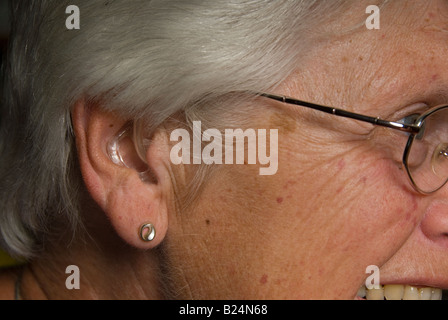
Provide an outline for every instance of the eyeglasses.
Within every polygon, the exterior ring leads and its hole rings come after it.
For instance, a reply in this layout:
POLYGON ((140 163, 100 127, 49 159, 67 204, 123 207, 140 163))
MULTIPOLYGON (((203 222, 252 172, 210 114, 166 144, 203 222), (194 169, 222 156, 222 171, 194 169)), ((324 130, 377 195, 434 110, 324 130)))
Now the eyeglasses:
POLYGON ((414 114, 397 121, 387 121, 382 119, 359 114, 326 106, 311 103, 283 96, 266 93, 255 93, 256 95, 289 104, 301 106, 328 113, 333 115, 352 119, 405 132, 409 134, 408 140, 404 150, 402 161, 405 168, 411 184, 416 191, 423 194, 430 194, 435 192, 442 188, 448 181, 448 105, 444 105, 432 108, 422 114, 414 114))

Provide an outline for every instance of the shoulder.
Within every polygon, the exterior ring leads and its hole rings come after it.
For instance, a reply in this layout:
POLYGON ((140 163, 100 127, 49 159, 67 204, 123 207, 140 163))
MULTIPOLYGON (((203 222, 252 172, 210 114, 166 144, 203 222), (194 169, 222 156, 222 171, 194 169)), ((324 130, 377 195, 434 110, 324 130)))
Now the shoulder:
POLYGON ((21 272, 22 267, 9 267, 11 268, 6 268, 0 269, 0 300, 14 300, 15 296, 15 284, 21 272))

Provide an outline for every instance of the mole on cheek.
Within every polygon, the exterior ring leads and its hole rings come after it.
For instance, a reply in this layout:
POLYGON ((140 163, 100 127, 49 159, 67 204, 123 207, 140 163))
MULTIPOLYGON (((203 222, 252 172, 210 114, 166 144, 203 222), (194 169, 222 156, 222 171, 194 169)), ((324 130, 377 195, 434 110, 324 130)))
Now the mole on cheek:
POLYGON ((265 274, 261 277, 260 282, 262 285, 263 285, 267 283, 268 275, 265 274))

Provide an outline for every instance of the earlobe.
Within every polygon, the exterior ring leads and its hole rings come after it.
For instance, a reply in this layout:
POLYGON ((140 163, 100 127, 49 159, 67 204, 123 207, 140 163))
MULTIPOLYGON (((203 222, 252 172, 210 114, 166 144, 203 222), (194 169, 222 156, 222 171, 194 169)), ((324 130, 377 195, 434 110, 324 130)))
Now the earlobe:
MULTIPOLYGON (((165 236, 168 225, 168 210, 166 192, 170 180, 164 164, 165 151, 164 139, 154 139, 146 153, 147 158, 145 163, 137 151, 129 130, 133 127, 125 120, 104 110, 99 105, 87 105, 85 101, 81 100, 76 103, 72 112, 72 118, 81 170, 86 187, 93 200, 97 203, 122 239, 133 246, 144 249, 152 248, 160 243, 165 236), (141 227, 149 222, 152 226, 152 230, 157 230, 157 234, 149 241, 142 241, 141 227), (146 176, 155 176, 159 179, 142 179, 146 176)), ((149 227, 145 227, 143 231, 147 231, 149 227)))

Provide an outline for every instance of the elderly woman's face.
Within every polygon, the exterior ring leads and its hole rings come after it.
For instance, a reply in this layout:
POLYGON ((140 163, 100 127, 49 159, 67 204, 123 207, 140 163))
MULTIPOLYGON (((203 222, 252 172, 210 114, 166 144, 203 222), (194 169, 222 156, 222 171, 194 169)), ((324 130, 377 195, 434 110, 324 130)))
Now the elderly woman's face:
MULTIPOLYGON (((354 298, 367 277, 366 268, 372 265, 379 266, 380 284, 399 284, 423 287, 448 287, 448 187, 425 197, 413 191, 401 161, 408 135, 401 132, 284 104, 260 98, 260 111, 253 116, 253 128, 278 128, 279 168, 274 176, 260 176, 257 165, 224 165, 207 185, 193 210, 170 222, 167 257, 169 264, 180 267, 172 270, 171 279, 179 295, 203 298, 354 298)), ((353 34, 326 42, 312 52, 304 67, 277 89, 276 93, 390 120, 397 120, 414 113, 421 113, 430 107, 448 102, 447 50, 448 44, 447 3, 437 0, 429 7, 422 1, 419 9, 400 1, 401 8, 391 6, 381 12, 380 31, 361 28, 353 34)))

